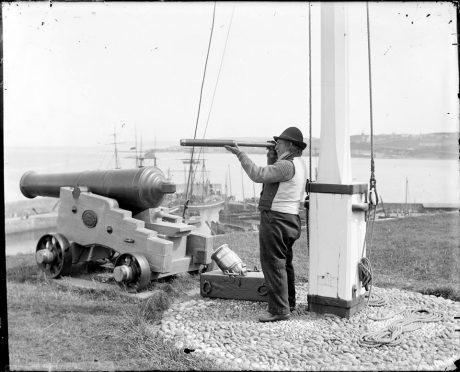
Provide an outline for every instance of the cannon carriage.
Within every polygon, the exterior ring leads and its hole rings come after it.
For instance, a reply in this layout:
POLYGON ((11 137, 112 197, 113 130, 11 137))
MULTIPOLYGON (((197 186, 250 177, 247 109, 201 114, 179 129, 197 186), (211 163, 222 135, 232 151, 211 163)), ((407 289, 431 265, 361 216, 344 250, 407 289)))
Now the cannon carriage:
POLYGON ((42 236, 38 241, 35 254, 37 265, 51 279, 77 272, 86 264, 107 264, 113 268, 113 277, 117 283, 129 290, 137 291, 144 288, 153 280, 185 272, 195 272, 207 267, 211 262, 213 239, 212 235, 194 232, 195 226, 183 223, 180 216, 169 214, 167 209, 160 206, 166 193, 175 193, 175 184, 166 179, 161 170, 155 166, 134 169, 100 170, 59 174, 40 174, 33 172, 24 173, 20 181, 20 188, 23 195, 29 198, 39 196, 60 197, 57 221, 57 231, 42 236))

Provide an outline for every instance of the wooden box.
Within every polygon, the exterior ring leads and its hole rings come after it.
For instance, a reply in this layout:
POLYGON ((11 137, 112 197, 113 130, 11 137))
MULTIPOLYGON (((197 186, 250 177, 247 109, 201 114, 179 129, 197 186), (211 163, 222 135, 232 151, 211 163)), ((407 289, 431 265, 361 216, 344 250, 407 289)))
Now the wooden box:
POLYGON ((267 302, 267 289, 262 271, 249 271, 246 276, 224 274, 221 270, 215 270, 201 274, 200 279, 200 292, 202 297, 217 298, 267 302))

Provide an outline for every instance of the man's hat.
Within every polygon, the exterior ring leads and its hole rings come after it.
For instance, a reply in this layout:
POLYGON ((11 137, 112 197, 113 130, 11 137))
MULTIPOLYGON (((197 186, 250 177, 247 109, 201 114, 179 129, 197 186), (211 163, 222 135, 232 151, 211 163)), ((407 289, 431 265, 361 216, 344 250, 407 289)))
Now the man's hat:
POLYGON ((296 127, 288 127, 279 137, 273 136, 274 140, 277 141, 280 139, 286 140, 292 142, 303 150, 307 147, 306 143, 303 142, 303 136, 301 131, 296 127))

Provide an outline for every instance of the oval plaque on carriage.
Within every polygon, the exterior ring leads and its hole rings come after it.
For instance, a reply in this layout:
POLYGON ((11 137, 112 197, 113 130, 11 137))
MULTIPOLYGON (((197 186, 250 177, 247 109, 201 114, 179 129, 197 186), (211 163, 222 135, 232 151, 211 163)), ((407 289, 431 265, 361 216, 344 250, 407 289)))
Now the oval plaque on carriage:
POLYGON ((97 214, 92 210, 85 210, 82 215, 82 220, 85 226, 89 227, 90 228, 94 228, 97 224, 97 219, 98 221, 97 214))

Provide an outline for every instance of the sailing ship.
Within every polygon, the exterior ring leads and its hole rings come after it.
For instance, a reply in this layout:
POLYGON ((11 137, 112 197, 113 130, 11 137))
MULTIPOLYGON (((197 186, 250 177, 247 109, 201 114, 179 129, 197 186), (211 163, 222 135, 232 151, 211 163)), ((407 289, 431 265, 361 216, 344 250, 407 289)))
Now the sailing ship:
MULTIPOLYGON (((173 194, 167 194, 161 206, 167 209, 168 213, 182 216, 186 223, 194 225, 198 231, 215 235, 237 230, 248 230, 248 225, 246 222, 244 229, 234 224, 227 224, 220 221, 220 219, 227 206, 227 201, 235 199, 227 194, 227 187, 224 195, 221 183, 214 183, 210 181, 210 173, 206 168, 206 163, 204 158, 191 158, 180 159, 185 169, 181 170, 174 170, 168 169, 166 173, 167 179, 172 179, 174 173, 183 173, 184 179, 183 183, 176 183, 176 192, 173 194)), ((134 158, 136 162, 136 167, 141 167, 146 166, 145 162, 152 159, 154 163, 149 165, 157 166, 156 147, 156 138, 154 148, 142 151, 142 137, 140 141, 140 150, 137 146, 137 137, 135 137, 135 146, 130 148, 131 154, 125 158, 134 158)), ((114 136, 114 145, 115 163, 118 164, 117 158, 119 151, 117 147, 116 137, 114 136)))
POLYGON ((170 176, 172 172, 184 174, 184 183, 176 184, 176 193, 172 194, 166 196, 163 205, 169 209, 169 213, 175 214, 183 216, 187 223, 195 225, 198 231, 206 232, 215 235, 219 233, 215 225, 219 223, 219 212, 224 209, 225 197, 223 193, 221 184, 213 183, 210 180, 208 171, 206 170, 205 159, 182 159, 184 170, 167 171, 170 176), (201 164, 201 170, 197 169, 199 164, 201 164))

